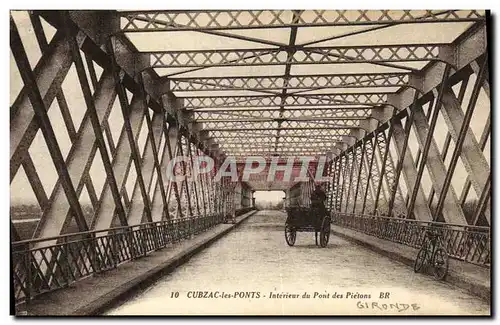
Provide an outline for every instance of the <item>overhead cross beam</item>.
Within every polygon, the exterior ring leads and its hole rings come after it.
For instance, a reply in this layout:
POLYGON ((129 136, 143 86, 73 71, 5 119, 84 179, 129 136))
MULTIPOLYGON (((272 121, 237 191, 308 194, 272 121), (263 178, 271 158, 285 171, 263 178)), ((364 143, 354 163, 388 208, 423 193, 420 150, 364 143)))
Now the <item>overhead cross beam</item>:
POLYGON ((338 26, 365 25, 389 25, 401 23, 463 22, 485 20, 484 10, 368 10, 313 10, 302 13, 296 20, 292 20, 293 10, 211 10, 171 10, 169 11, 124 11, 116 13, 121 21, 120 28, 121 32, 182 31, 245 29, 289 27, 338 26))
POLYGON ((300 123, 309 122, 325 123, 333 121, 351 125, 358 124, 361 119, 356 117, 346 119, 334 117, 310 117, 286 118, 288 117, 280 118, 270 118, 266 117, 258 118, 234 118, 226 117, 221 116, 220 118, 205 119, 195 120, 197 122, 203 122, 202 126, 205 125, 212 125, 218 123, 226 123, 230 124, 237 123, 255 123, 276 122, 280 123, 285 122, 296 122, 300 123))
MULTIPOLYGON (((251 136, 256 137, 260 136, 267 137, 272 137, 275 135, 272 129, 265 128, 265 129, 242 130, 240 129, 235 131, 227 130, 206 130, 209 134, 210 137, 228 136, 241 137, 247 139, 251 136)), ((321 132, 315 133, 314 136, 322 136, 326 135, 330 136, 349 135, 348 130, 342 129, 334 129, 326 127, 328 128, 323 128, 325 132, 321 132)), ((309 134, 305 132, 301 131, 300 133, 301 129, 294 128, 292 129, 282 129, 286 132, 282 136, 308 136, 309 134)))
MULTIPOLYGON (((327 144, 331 145, 333 143, 339 142, 343 142, 341 137, 337 137, 337 139, 335 138, 319 140, 313 140, 305 142, 299 139, 289 140, 282 139, 280 142, 281 145, 287 145, 294 146, 299 145, 299 148, 301 145, 305 146, 323 144, 327 144)), ((243 146, 246 147, 262 146, 266 146, 270 145, 274 143, 273 139, 269 139, 269 141, 256 141, 252 143, 245 144, 240 141, 224 141, 224 144, 221 144, 220 147, 229 148, 239 148, 243 146)))
POLYGON ((207 122, 203 124, 203 130, 226 129, 238 129, 242 130, 247 129, 252 129, 265 128, 270 129, 284 127, 289 127, 312 128, 319 127, 342 128, 355 128, 360 126, 358 120, 299 120, 271 119, 266 121, 245 121, 235 120, 207 122))
POLYGON ((268 109, 264 110, 260 109, 238 109, 216 110, 197 110, 189 112, 189 115, 191 119, 197 122, 206 122, 206 121, 235 119, 242 120, 253 120, 277 118, 292 119, 299 119, 303 120, 310 119, 365 119, 371 117, 371 108, 361 107, 357 108, 312 108, 308 109, 294 108, 288 108, 280 112, 280 109, 268 109))
POLYGON ((142 69, 153 68, 208 67, 229 66, 277 65, 290 64, 324 64, 349 63, 396 62, 403 62, 440 60, 440 49, 448 44, 407 44, 402 45, 359 46, 315 47, 303 47, 295 45, 277 48, 243 49, 194 50, 141 52, 137 54, 137 61, 142 63, 142 69), (291 57, 286 54, 289 50, 295 51, 291 57))
POLYGON ((215 77, 193 78, 170 78, 170 87, 171 91, 181 91, 185 92, 196 91, 216 91, 239 90, 252 90, 256 91, 263 90, 300 89, 333 88, 354 88, 377 87, 391 87, 408 86, 409 75, 405 73, 375 73, 371 74, 349 74, 327 75, 310 75, 290 76, 286 85, 285 82, 285 76, 231 77, 215 77))
MULTIPOLYGON (((342 143, 342 136, 315 137, 311 137, 306 143, 301 137, 286 136, 288 137, 282 137, 282 143, 291 144, 316 143, 334 143, 338 141, 342 143)), ((240 146, 245 145, 249 143, 267 144, 275 142, 273 138, 263 137, 254 137, 252 142, 248 141, 243 141, 237 138, 227 136, 229 137, 217 137, 221 140, 224 140, 223 144, 213 144, 220 146, 240 146)))
MULTIPOLYGON (((344 105, 375 105, 384 104, 387 100, 387 93, 350 93, 346 94, 336 94, 294 95, 286 96, 283 106, 299 106, 304 107, 313 106, 317 107, 321 106, 344 105)), ((185 109, 217 108, 224 107, 281 107, 281 96, 199 96, 197 97, 183 97, 184 105, 185 109)))

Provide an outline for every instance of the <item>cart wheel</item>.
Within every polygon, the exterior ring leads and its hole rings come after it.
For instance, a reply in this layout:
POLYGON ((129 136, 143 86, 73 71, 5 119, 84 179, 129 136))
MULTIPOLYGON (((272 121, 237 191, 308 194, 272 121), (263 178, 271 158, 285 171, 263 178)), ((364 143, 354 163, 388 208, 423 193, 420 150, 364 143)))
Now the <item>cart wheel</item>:
POLYGON ((295 244, 296 238, 296 230, 289 225, 285 225, 285 237, 286 241, 289 246, 293 246, 295 244))
POLYGON ((315 244, 318 245, 318 231, 315 231, 315 244))
POLYGON ((330 233, 330 219, 328 218, 324 218, 322 224, 320 235, 320 245, 322 248, 326 247, 329 241, 330 233))

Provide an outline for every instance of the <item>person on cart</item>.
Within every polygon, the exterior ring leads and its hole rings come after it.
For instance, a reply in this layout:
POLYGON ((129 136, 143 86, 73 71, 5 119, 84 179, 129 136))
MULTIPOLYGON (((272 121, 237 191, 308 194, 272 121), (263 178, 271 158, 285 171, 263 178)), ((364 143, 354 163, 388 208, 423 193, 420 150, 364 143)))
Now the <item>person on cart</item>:
POLYGON ((326 215, 325 201, 327 197, 321 185, 317 184, 314 191, 312 192, 311 197, 311 207, 316 215, 316 221, 321 222, 322 218, 326 215))

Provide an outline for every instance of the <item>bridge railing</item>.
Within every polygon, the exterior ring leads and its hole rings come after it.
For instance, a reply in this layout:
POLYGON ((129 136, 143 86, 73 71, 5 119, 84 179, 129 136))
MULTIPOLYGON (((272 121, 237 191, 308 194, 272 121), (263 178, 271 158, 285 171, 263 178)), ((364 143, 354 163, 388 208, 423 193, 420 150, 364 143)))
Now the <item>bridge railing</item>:
POLYGON ((146 223, 134 226, 118 227, 95 231, 76 233, 41 239, 25 240, 12 243, 12 274, 15 299, 16 303, 29 300, 38 295, 61 288, 67 287, 72 283, 97 273, 112 269, 125 262, 145 256, 150 253, 204 231, 224 221, 224 216, 218 214, 209 216, 175 219, 165 221, 146 223))
POLYGON ((449 256, 453 258, 474 264, 484 266, 490 266, 491 260, 491 246, 490 227, 484 227, 432 222, 420 221, 408 219, 394 218, 383 216, 361 215, 355 214, 332 212, 332 223, 340 226, 358 231, 383 239, 395 242, 416 248, 420 248, 424 239, 424 235, 427 230, 438 230, 441 234, 449 256))

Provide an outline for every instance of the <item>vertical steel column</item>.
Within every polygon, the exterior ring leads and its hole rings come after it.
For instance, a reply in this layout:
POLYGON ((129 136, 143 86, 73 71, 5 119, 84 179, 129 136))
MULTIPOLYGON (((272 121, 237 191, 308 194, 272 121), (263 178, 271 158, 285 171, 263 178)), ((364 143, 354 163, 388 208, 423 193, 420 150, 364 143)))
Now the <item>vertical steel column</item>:
MULTIPOLYGON (((180 195, 181 193, 181 197, 184 189, 184 192, 186 196, 188 212, 189 213, 189 217, 193 217, 193 213, 191 203, 191 199, 189 193, 189 188, 187 178, 187 172, 186 163, 183 159, 181 163, 183 174, 186 176, 182 182, 180 195)), ((178 137, 178 142, 177 144, 179 152, 182 157, 184 156, 184 152, 182 146, 182 135, 178 137)), ((181 198, 181 203, 182 201, 182 197, 181 198)))
MULTIPOLYGON (((389 186, 390 194, 388 216, 392 216, 393 209, 399 183, 400 174, 403 168, 404 159, 406 154, 407 147, 411 129, 413 124, 414 117, 417 104, 418 94, 419 94, 416 89, 415 92, 412 104, 409 108, 409 114, 406 123, 404 132, 405 136, 402 148, 399 157, 394 177, 394 181, 391 188, 389 186)), ((388 145, 388 151, 391 149, 388 145)))
POLYGON ((116 89, 120 103, 122 114, 124 121, 124 125, 131 148, 132 159, 133 159, 137 177, 137 181, 139 185, 144 205, 144 211, 146 214, 146 218, 151 221, 151 209, 149 200, 142 175, 140 154, 139 156, 137 145, 134 139, 130 122, 128 117, 130 109, 124 87, 120 80, 119 73, 120 69, 116 61, 115 52, 113 46, 113 39, 109 38, 107 45, 108 51, 111 58, 113 77, 114 75, 116 89))
POLYGON ((107 180, 111 190, 116 211, 122 225, 127 225, 127 221, 121 199, 120 194, 111 163, 111 160, 108 154, 101 129, 99 120, 94 103, 82 59, 76 39, 70 31, 70 19, 67 13, 63 13, 64 27, 75 66, 87 109, 101 156, 107 180))
MULTIPOLYGON (((423 191, 421 187, 417 193, 417 198, 413 216, 408 216, 408 218, 414 218, 418 220, 422 220, 427 221, 431 220, 431 212, 423 191)), ((403 156, 404 158, 404 175, 406 178, 406 183, 408 187, 412 187, 415 182, 417 172, 412 154, 407 150, 403 156)), ((405 131, 402 125, 400 120, 395 120, 393 126, 393 140, 399 155, 401 155, 404 142, 405 138, 405 131)))
MULTIPOLYGON (((161 215, 161 220, 171 220, 170 212, 169 207, 169 188, 170 182, 165 175, 166 167, 169 162, 168 151, 166 147, 166 144, 168 140, 165 135, 167 133, 166 128, 166 123, 164 117, 162 120, 162 137, 163 141, 160 140, 160 144, 159 146, 163 148, 163 150, 160 148, 161 155, 158 155, 159 164, 160 168, 159 169, 162 174, 162 180, 165 193, 165 198, 166 202, 164 203, 160 193, 159 184, 156 185, 156 189, 153 198, 152 207, 152 211, 153 217, 157 215, 161 215)), ((158 113, 163 115, 165 113, 158 113)), ((159 179, 157 183, 161 182, 159 179)))
MULTIPOLYGON (((470 127, 465 130, 466 133, 460 156, 463 164, 468 173, 468 176, 477 195, 481 193, 487 178, 490 167, 484 156, 482 149, 470 127)), ((442 112, 452 138, 456 143, 460 135, 460 130, 464 120, 464 115, 462 111, 462 106, 461 99, 455 96, 451 88, 448 88, 443 95, 443 107, 442 112)), ((491 216, 491 212, 489 206, 485 212, 486 219, 490 220, 491 216)), ((462 85, 468 84, 466 77, 463 77, 462 85)), ((484 59, 484 56, 476 61, 484 59)), ((463 73, 468 71, 460 71, 463 73)), ((485 82, 482 83, 484 87, 485 82)))
MULTIPOLYGON (((384 179, 388 185, 386 174, 387 166, 389 163, 392 168, 392 161, 387 163, 389 155, 389 147, 393 131, 394 115, 393 113, 393 117, 389 120, 389 130, 386 138, 385 131, 381 130, 377 133, 376 138, 377 138, 376 145, 382 160, 381 162, 381 168, 379 181, 377 186, 377 190, 372 214, 377 214, 380 195, 380 192, 384 190, 382 188, 384 179), (385 149, 384 153, 381 149, 385 149)), ((385 198, 385 191, 384 194, 385 198)))
MULTIPOLYGON (((148 129, 148 132, 151 136, 151 146, 153 154, 154 164, 157 174, 157 181, 163 205, 164 206, 163 211, 167 211, 166 212, 168 216, 168 201, 166 195, 166 190, 164 184, 161 166, 158 156, 158 152, 157 143, 154 141, 158 141, 158 146, 161 142, 161 137, 163 132, 154 132, 151 119, 146 112, 145 116, 148 129), (157 140, 154 137, 155 133, 159 135, 159 139, 157 140)), ((144 81, 142 74, 143 73, 139 73, 138 76, 139 91, 142 99, 145 111, 149 110, 148 105, 147 95, 145 90, 144 81)), ((161 131, 166 127, 161 117, 161 131)), ((153 116, 154 119, 155 114, 163 114, 161 113, 155 113, 153 116)), ((155 186, 155 184, 152 185, 155 186)))
POLYGON ((483 82, 488 72, 487 65, 488 67, 488 57, 486 54, 485 56, 475 84, 472 91, 470 99, 462 124, 452 157, 450 163, 449 167, 437 205, 436 210, 436 216, 441 215, 445 200, 455 168, 461 153, 462 148, 469 126, 483 82))
POLYGON ((328 171, 328 176, 329 180, 328 184, 329 188, 329 193, 327 202, 327 207, 330 211, 334 210, 333 202, 335 187, 336 176, 335 173, 335 168, 336 160, 332 159, 329 164, 328 171))
POLYGON ((343 156, 339 155, 335 157, 335 168, 334 172, 335 178, 335 188, 333 202, 335 211, 340 212, 340 203, 339 205, 341 194, 342 196, 342 191, 340 187, 340 181, 342 169, 342 157, 343 156))
POLYGON ((370 137, 370 139, 367 139, 366 142, 365 147, 365 151, 369 153, 368 154, 366 158, 368 162, 367 170, 368 168, 367 182, 364 194, 363 195, 363 201, 362 205, 361 214, 365 213, 366 204, 368 196, 369 194, 372 200, 372 207, 374 205, 372 194, 370 191, 371 185, 371 180, 373 172, 374 167, 375 153, 373 145, 373 141, 375 141, 375 137, 370 137))
POLYGON ((192 184, 194 192, 196 204, 196 210, 199 218, 201 215, 200 206, 200 202, 198 192, 198 176, 195 180, 194 175, 194 165, 192 153, 192 144, 189 138, 187 138, 187 145, 188 155, 190 159, 191 165, 190 169, 191 167, 192 184))
MULTIPOLYGON (((429 152, 430 146, 433 139, 434 130, 437 123, 437 119, 442 105, 442 98, 444 90, 447 86, 450 70, 451 72, 451 66, 447 64, 444 71, 442 80, 441 84, 432 114, 425 141, 424 147, 422 151, 422 155, 420 159, 420 163, 418 167, 417 176, 413 187, 408 205, 408 216, 412 215, 414 208, 416 198, 429 152)), ((430 203, 429 197, 427 202, 430 203)), ((432 107, 429 108, 431 111, 432 107)))
MULTIPOLYGON (((207 193, 206 186, 206 178, 207 174, 205 173, 199 180, 200 187, 202 200, 203 206, 203 215, 206 216, 208 215, 207 210, 207 206, 206 201, 207 203, 206 191, 207 193)), ((197 150, 197 156, 201 156, 200 154, 200 150, 197 150)))
POLYGON ((351 197, 352 187, 352 181, 354 172, 355 160, 355 155, 356 147, 351 147, 349 153, 350 156, 352 157, 349 175, 349 178, 347 192, 347 197, 346 201, 345 212, 348 213, 349 211, 349 205, 351 197))
POLYGON ((350 192, 351 179, 352 169, 352 163, 353 165, 352 159, 351 152, 347 150, 346 149, 345 156, 345 164, 346 164, 344 172, 345 179, 344 180, 344 186, 343 190, 344 192, 343 197, 343 201, 340 203, 344 206, 343 210, 346 214, 348 211, 348 207, 350 192))
MULTIPOLYGON (((175 159, 177 155, 178 149, 178 143, 179 133, 177 125, 171 125, 168 130, 166 136, 166 143, 169 156, 171 160, 175 159), (170 134, 175 131, 175 135, 170 134), (174 146, 174 148, 171 147, 174 146)), ((178 187, 178 182, 174 180, 171 180, 170 188, 173 188, 175 197, 177 202, 177 215, 183 218, 184 216, 181 203, 180 194, 178 187)), ((172 166, 172 174, 175 166, 172 166)))
POLYGON ((361 192, 365 192, 363 191, 362 176, 362 172, 364 168, 365 151, 366 147, 365 145, 366 141, 363 141, 361 146, 361 150, 360 154, 357 154, 357 161, 359 161, 358 165, 358 169, 357 182, 355 190, 354 201, 352 212, 352 213, 356 213, 356 208, 358 195, 360 184, 361 182, 361 192))
POLYGON ((341 157, 343 157, 342 160, 342 182, 341 193, 339 203, 339 211, 342 212, 347 212, 342 210, 342 203, 346 193, 346 187, 348 176, 347 178, 348 168, 348 164, 349 158, 345 151, 344 150, 341 157))

